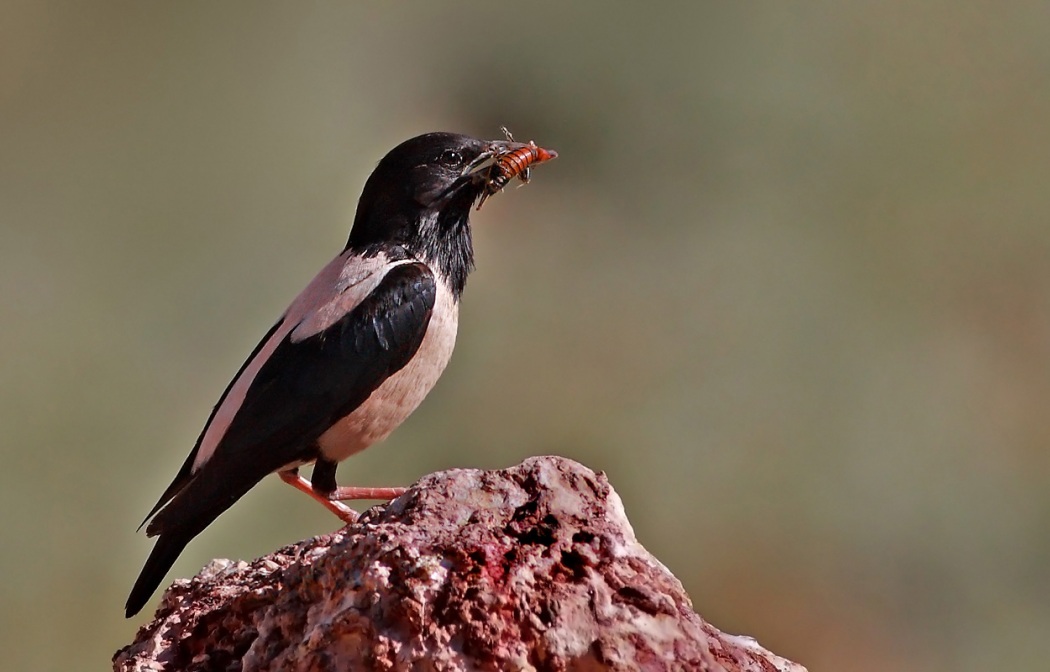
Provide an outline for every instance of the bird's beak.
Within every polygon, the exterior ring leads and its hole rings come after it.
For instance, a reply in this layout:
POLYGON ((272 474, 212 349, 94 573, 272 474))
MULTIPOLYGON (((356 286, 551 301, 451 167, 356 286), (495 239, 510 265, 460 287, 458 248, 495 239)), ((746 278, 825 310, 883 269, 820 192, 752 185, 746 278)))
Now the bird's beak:
POLYGON ((464 177, 470 175, 476 175, 484 171, 491 159, 498 155, 490 143, 479 155, 479 156, 464 169, 462 174, 464 177))

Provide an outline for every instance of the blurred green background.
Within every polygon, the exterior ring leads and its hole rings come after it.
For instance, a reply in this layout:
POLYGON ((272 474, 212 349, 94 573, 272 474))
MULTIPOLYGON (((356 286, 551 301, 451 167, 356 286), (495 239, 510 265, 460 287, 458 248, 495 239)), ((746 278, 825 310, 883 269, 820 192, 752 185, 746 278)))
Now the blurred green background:
MULTIPOLYGON (((178 468, 228 379, 291 298, 343 244, 363 180, 383 153, 408 136, 438 128, 497 138, 502 124, 561 153, 525 190, 510 189, 474 217, 478 267, 466 291, 457 354, 434 394, 390 441, 343 464, 342 483, 408 484, 424 473, 448 467, 503 467, 535 454, 560 453, 610 474, 643 543, 682 580, 704 618, 817 670, 1036 670, 1050 657, 1050 17, 1045 3, 692 3, 633 6, 608 3, 64 3, 6 0, 0 25, 0 420, 2 424, 0 646, 9 670, 101 669, 148 615, 125 622, 121 606, 151 544, 134 529, 178 468)), ((192 575, 212 557, 249 558, 337 525, 321 508, 270 478, 191 544, 168 579, 192 575)))

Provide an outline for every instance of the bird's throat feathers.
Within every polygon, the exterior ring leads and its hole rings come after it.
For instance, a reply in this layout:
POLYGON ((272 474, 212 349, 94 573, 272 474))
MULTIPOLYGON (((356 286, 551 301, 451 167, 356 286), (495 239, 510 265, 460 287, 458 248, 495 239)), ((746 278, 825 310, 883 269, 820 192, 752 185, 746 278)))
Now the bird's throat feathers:
POLYGON ((419 247, 409 246, 409 251, 415 254, 447 280, 454 297, 458 300, 464 289, 467 277, 474 268, 474 255, 468 208, 465 212, 448 212, 425 218, 420 224, 421 235, 418 241, 419 247))

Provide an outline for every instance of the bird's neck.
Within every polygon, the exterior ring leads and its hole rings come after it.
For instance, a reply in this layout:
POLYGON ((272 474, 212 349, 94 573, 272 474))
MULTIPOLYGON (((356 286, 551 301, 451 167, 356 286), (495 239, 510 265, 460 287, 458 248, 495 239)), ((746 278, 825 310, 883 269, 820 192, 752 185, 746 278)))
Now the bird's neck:
POLYGON ((415 241, 406 241, 406 246, 412 254, 424 261, 446 280, 454 298, 458 300, 464 289, 467 277, 474 268, 473 246, 468 214, 460 215, 447 214, 430 216, 421 221, 419 229, 420 234, 415 241))
POLYGON ((369 235, 381 229, 370 225, 374 223, 359 213, 345 248, 366 256, 386 251, 393 247, 400 247, 411 256, 424 262, 438 275, 444 279, 457 302, 464 289, 467 277, 474 268, 473 246, 469 220, 469 208, 462 213, 439 212, 418 214, 419 220, 413 223, 409 217, 403 217, 399 224, 395 217, 384 216, 382 229, 395 232, 392 236, 369 235))

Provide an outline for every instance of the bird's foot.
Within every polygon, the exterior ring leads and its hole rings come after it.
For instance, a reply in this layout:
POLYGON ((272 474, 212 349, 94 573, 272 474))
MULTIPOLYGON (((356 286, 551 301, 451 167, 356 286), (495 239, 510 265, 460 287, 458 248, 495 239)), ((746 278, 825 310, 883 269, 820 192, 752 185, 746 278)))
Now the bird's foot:
POLYGON ((355 522, 359 516, 358 512, 341 503, 342 501, 365 500, 379 500, 388 501, 400 496, 406 492, 408 488, 400 487, 337 487, 329 492, 318 491, 311 482, 300 475, 297 468, 279 472, 280 479, 309 496, 348 524, 355 522))
POLYGON ((297 469, 277 472, 281 479, 286 483, 306 494, 337 516, 346 524, 351 524, 358 519, 359 513, 338 501, 334 501, 330 496, 316 491, 311 483, 300 475, 297 469))

